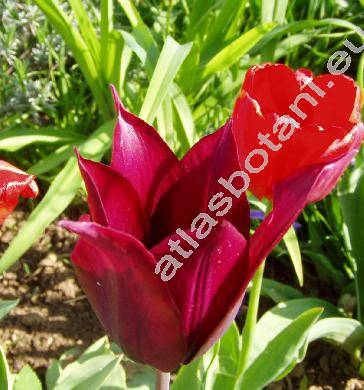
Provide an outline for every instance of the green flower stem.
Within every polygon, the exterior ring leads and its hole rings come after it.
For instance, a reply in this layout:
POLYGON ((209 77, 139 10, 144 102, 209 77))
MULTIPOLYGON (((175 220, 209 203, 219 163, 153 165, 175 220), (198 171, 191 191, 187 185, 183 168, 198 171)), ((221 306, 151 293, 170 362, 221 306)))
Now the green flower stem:
POLYGON ((263 262, 258 269, 255 274, 252 280, 252 286, 250 291, 248 308, 247 315, 242 335, 242 350, 240 356, 238 368, 237 379, 243 374, 246 369, 248 364, 253 341, 255 326, 256 325, 258 312, 261 289, 264 271, 264 267, 265 263, 263 262))
POLYGON ((156 390, 169 390, 170 386, 170 373, 163 372, 158 370, 156 370, 156 390))

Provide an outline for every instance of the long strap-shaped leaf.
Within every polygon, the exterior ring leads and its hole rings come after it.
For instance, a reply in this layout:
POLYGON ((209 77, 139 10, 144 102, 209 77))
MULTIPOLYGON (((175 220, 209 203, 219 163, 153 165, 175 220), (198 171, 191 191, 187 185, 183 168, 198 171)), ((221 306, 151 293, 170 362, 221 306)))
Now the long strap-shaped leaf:
POLYGON ((228 68, 235 63, 244 55, 251 49, 263 38, 266 33, 273 29, 276 24, 274 23, 267 23, 256 27, 248 31, 228 45, 226 46, 209 61, 204 68, 202 74, 204 78, 211 75, 216 72, 224 70, 228 68))
POLYGON ((84 6, 81 0, 69 0, 70 3, 79 27, 80 32, 84 40, 94 59, 95 64, 100 64, 100 44, 95 30, 84 6))
POLYGON ((83 73, 105 120, 109 119, 111 115, 111 111, 107 103, 107 99, 105 93, 106 88, 102 84, 100 76, 100 68, 95 62, 93 57, 84 40, 77 29, 74 27, 69 19, 59 6, 56 0, 34 0, 35 2, 41 9, 57 31, 62 37, 72 52, 80 68, 83 73))

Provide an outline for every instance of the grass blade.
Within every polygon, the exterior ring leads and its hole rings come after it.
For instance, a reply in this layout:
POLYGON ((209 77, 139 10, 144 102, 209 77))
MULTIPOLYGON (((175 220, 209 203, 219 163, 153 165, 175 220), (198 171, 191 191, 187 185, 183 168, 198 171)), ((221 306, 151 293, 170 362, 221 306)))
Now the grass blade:
POLYGON ((300 249, 298 240, 293 226, 291 226, 283 238, 284 243, 288 251, 300 286, 303 286, 304 279, 302 262, 300 249))
POLYGON ((140 112, 140 117, 152 124, 156 116, 158 108, 163 101, 174 78, 184 60, 188 54, 192 46, 192 44, 179 45, 172 37, 167 37, 167 38, 160 55, 152 77, 150 83, 150 84, 140 112))
POLYGON ((134 27, 144 24, 144 23, 134 4, 132 0, 119 0, 119 2, 123 9, 129 21, 133 28, 134 27))
POLYGON ((82 0, 70 0, 70 3, 78 24, 79 29, 84 40, 89 50, 93 57, 95 64, 100 64, 100 46, 96 32, 88 15, 81 1, 82 0))
POLYGON ((104 85, 100 84, 99 71, 99 64, 95 63, 94 59, 80 33, 76 30, 67 16, 61 9, 55 0, 34 0, 39 7, 56 30, 62 37, 65 42, 71 50, 92 92, 102 114, 105 120, 110 118, 111 112, 107 103, 107 99, 105 93, 106 89, 104 85))
POLYGON ((113 62, 116 58, 110 56, 109 47, 111 38, 110 37, 111 32, 113 28, 113 0, 101 0, 101 19, 100 23, 101 45, 101 68, 106 82, 109 82, 109 78, 110 74, 108 70, 109 68, 109 64, 113 62))
POLYGON ((2 131, 0 134, 0 150, 11 152, 14 152, 35 143, 45 143, 49 144, 79 142, 85 138, 76 133, 64 131, 60 132, 52 128, 44 128, 42 129, 14 129, 2 131))
POLYGON ((228 68, 235 63, 239 61, 241 57, 247 53, 251 49, 263 38, 266 33, 273 29, 276 23, 266 23, 268 24, 261 25, 250 30, 241 36, 225 47, 217 54, 210 60, 204 68, 202 74, 202 78, 205 78, 217 72, 224 70, 228 68))

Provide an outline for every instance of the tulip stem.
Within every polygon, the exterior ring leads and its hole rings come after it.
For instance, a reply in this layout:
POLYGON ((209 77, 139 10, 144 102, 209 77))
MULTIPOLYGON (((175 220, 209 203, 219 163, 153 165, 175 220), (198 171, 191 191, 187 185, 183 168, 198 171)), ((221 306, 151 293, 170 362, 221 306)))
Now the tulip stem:
POLYGON ((156 390, 169 390, 170 386, 170 373, 163 372, 158 370, 156 370, 156 390))
POLYGON ((252 286, 250 290, 249 298, 249 302, 246 320, 242 334, 242 348, 240 356, 238 368, 237 377, 238 378, 243 374, 247 367, 252 347, 255 327, 257 321, 258 309, 264 271, 264 267, 265 263, 263 262, 257 270, 252 280, 252 286))

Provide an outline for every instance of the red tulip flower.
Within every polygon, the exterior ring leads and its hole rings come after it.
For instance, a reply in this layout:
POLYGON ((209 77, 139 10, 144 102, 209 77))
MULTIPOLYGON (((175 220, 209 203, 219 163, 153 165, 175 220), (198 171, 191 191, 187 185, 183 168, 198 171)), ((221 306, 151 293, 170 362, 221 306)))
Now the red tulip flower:
POLYGON ((35 198, 38 194, 38 188, 32 175, 29 175, 8 163, 0 159, 0 224, 4 222, 5 218, 13 211, 17 204, 20 196, 26 198, 35 198))
POLYGON ((272 211, 256 230, 251 240, 250 251, 254 260, 250 260, 251 267, 255 268, 271 251, 272 243, 278 243, 306 205, 323 199, 334 187, 346 168, 358 153, 364 137, 364 127, 360 120, 361 98, 360 90, 351 78, 341 75, 327 74, 315 77, 306 69, 301 69, 295 72, 284 64, 269 64, 254 66, 248 71, 239 97, 236 102, 232 118, 232 129, 239 152, 239 162, 242 170, 248 170, 250 181, 249 190, 259 198, 268 198, 272 203, 273 207, 272 211), (260 171, 260 166, 263 157, 267 157, 265 167, 260 171), (264 149, 265 152, 251 153, 257 149, 264 149), (256 168, 256 173, 251 173, 252 169, 256 168))

